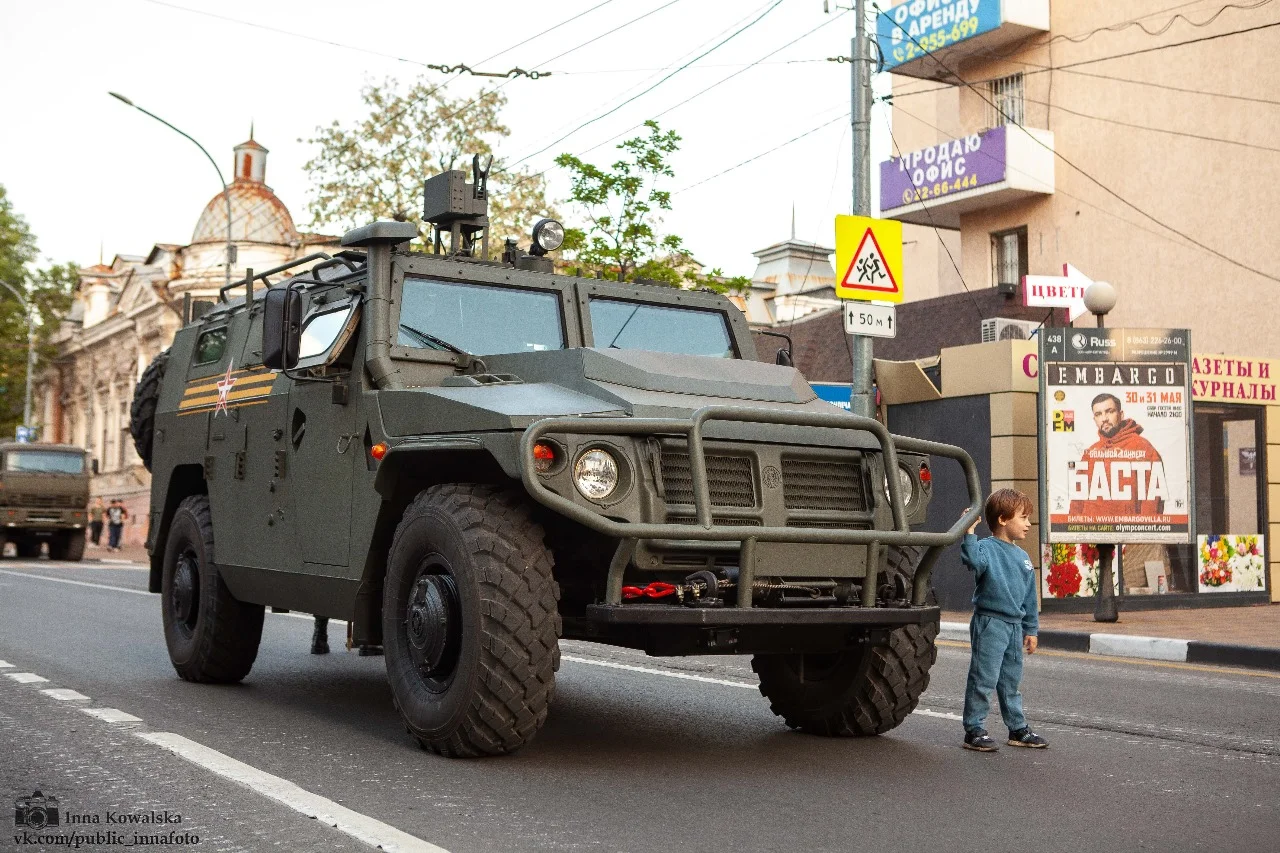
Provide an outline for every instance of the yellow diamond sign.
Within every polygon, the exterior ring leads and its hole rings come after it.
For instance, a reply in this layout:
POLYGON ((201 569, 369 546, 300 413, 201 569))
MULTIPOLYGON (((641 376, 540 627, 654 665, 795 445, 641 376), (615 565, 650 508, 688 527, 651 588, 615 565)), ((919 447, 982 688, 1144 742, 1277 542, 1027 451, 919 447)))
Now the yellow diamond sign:
POLYGON ((838 215, 835 222, 836 240, 836 294, 843 299, 899 303, 903 301, 902 264, 902 223, 895 220, 883 220, 857 216, 838 215))

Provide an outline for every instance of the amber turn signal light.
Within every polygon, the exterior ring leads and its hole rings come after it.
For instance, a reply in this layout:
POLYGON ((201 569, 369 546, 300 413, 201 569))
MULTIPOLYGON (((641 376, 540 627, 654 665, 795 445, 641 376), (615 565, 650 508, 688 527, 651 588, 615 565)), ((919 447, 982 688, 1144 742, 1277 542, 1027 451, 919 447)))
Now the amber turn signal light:
POLYGON ((548 473, 554 466, 556 458, 555 450, 553 446, 544 442, 540 442, 534 445, 532 453, 534 458, 534 466, 536 471, 541 474, 548 473))
POLYGON ((370 453, 375 460, 380 461, 384 458, 388 450, 387 444, 380 442, 371 446, 370 453))

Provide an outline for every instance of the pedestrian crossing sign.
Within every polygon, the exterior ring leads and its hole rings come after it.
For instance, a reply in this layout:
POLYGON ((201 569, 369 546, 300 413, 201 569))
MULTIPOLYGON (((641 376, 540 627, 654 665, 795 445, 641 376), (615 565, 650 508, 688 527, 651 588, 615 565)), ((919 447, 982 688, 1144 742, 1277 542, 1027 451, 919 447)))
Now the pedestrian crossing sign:
POLYGON ((835 222, 837 267, 836 294, 842 299, 899 303, 903 301, 902 271, 902 223, 895 220, 883 220, 857 216, 838 215, 835 222))

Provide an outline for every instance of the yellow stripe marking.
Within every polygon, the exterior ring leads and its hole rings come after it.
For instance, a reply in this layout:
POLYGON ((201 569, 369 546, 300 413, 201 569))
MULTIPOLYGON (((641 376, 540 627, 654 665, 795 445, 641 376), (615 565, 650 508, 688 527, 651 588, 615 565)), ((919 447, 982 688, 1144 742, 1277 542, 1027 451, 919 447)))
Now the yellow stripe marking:
MULTIPOLYGON (((265 382, 274 383, 276 376, 270 373, 264 374, 258 374, 237 377, 233 376, 234 387, 262 384, 265 382)), ((194 385, 188 385, 184 392, 187 396, 216 390, 218 384, 223 381, 225 377, 217 377, 215 381, 201 380, 204 384, 194 385)))
MULTIPOLYGON (((241 402, 237 402, 228 405, 227 409, 240 408, 262 404, 270 401, 267 397, 263 397, 241 402)), ((197 407, 178 410, 177 415, 182 416, 210 411, 215 408, 215 404, 208 404, 197 407)))
MULTIPOLYGON (((255 388, 233 389, 227 394, 227 400, 235 400, 269 395, 271 391, 270 387, 259 386, 255 388)), ((218 392, 190 397, 184 397, 179 408, 187 408, 217 401, 220 397, 218 392)))

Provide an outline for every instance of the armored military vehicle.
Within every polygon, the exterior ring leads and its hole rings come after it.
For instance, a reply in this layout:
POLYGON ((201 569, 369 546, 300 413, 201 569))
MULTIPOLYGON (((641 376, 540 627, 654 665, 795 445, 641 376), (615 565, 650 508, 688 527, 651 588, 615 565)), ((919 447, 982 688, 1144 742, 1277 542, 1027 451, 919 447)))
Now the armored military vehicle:
POLYGON ((230 284, 212 310, 184 327, 138 385, 133 426, 139 452, 154 474, 150 514, 151 591, 160 593, 167 649, 181 678, 206 682, 238 681, 250 673, 268 605, 348 620, 354 645, 382 645, 394 701, 411 735, 425 748, 450 757, 508 753, 528 742, 547 718, 562 637, 630 647, 656 655, 751 654, 761 691, 789 726, 824 735, 872 735, 894 728, 910 713, 927 684, 940 612, 929 600, 929 571, 940 548, 957 540, 979 509, 973 461, 955 447, 890 435, 875 419, 851 416, 820 400, 795 368, 759 361, 744 315, 721 295, 556 274, 547 255, 563 238, 559 222, 539 222, 528 253, 508 239, 502 261, 488 261, 485 175, 477 165, 473 183, 459 170, 426 182, 425 219, 434 226, 427 252, 410 251, 416 226, 382 220, 349 232, 337 257, 314 256, 230 284), (948 532, 920 532, 931 497, 934 460, 957 460, 972 502, 948 532))
POLYGON ((18 557, 33 558, 40 555, 43 544, 47 542, 50 559, 78 561, 83 558, 90 486, 85 451, 77 447, 46 443, 0 442, 0 554, 6 542, 14 542, 18 557))

